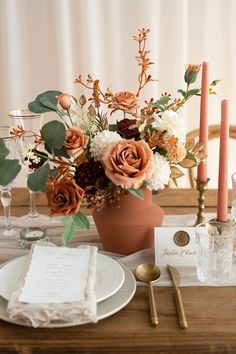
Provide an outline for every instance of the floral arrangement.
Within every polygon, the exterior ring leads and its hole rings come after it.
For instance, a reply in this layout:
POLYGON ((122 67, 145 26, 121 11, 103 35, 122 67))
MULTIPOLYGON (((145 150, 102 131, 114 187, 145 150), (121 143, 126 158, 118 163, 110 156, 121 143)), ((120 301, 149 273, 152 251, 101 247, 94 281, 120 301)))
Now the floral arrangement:
MULTIPOLYGON (((63 238, 64 244, 70 240, 78 227, 89 228, 89 222, 86 216, 79 211, 83 198, 87 203, 87 207, 99 210, 104 207, 114 208, 119 207, 119 201, 123 193, 131 193, 139 198, 143 198, 143 187, 153 190, 159 190, 169 183, 170 177, 176 183, 176 179, 184 175, 181 168, 189 168, 195 166, 207 157, 202 153, 202 144, 194 144, 194 141, 186 141, 186 132, 181 118, 178 112, 191 97, 200 94, 200 88, 189 88, 195 82, 200 69, 200 65, 188 65, 184 75, 186 88, 178 90, 179 98, 172 99, 171 95, 165 92, 156 100, 152 98, 146 100, 142 107, 139 99, 140 93, 148 83, 157 83, 148 72, 153 64, 148 57, 149 53, 146 48, 149 29, 141 29, 133 39, 138 45, 138 54, 136 58, 140 69, 137 82, 137 92, 133 93, 128 91, 112 92, 110 88, 102 90, 99 80, 94 80, 90 74, 85 81, 80 75, 74 82, 88 89, 88 96, 82 95, 78 99, 68 94, 57 91, 48 91, 39 95, 33 102, 29 103, 29 110, 36 113, 56 112, 61 119, 47 122, 39 132, 33 132, 35 140, 34 145, 21 152, 24 163, 35 171, 28 176, 28 187, 34 191, 42 191, 46 193, 51 214, 63 215, 62 220, 65 224, 63 238), (111 117, 114 112, 118 112, 120 117, 115 124, 110 124, 111 117)), ((6 160, 7 153, 3 140, 0 140, 0 184, 6 183, 15 178, 20 169, 18 160, 6 160), (3 179, 1 171, 7 163, 7 173, 3 179)), ((12 130, 11 135, 13 139, 24 139, 26 132, 23 127, 19 126, 12 130)))

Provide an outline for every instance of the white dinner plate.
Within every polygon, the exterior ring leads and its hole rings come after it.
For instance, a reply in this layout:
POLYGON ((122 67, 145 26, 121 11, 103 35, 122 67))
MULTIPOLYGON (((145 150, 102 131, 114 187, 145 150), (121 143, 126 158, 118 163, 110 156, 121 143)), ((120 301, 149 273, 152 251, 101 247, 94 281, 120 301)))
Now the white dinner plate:
MULTIPOLYGON (((116 261, 109 257, 99 253, 97 255, 96 284, 95 285, 95 292, 97 303, 103 301, 117 292, 121 287, 124 281, 124 272, 120 264, 116 261)), ((24 268, 24 265, 27 260, 27 256, 24 256, 13 259, 6 264, 0 269, 0 294, 4 299, 9 300, 11 294, 17 287, 18 282, 24 268)))
MULTIPOLYGON (((120 289, 112 296, 102 302, 98 303, 97 308, 97 316, 98 320, 104 319, 114 314, 119 311, 127 305, 133 297, 135 293, 136 289, 136 282, 134 277, 132 273, 129 269, 122 265, 121 266, 124 272, 124 281, 120 289)), ((14 321, 10 320, 7 311, 7 307, 8 301, 0 296, 0 319, 11 323, 20 325, 25 326, 30 326, 20 321, 14 321)), ((43 325, 40 327, 51 328, 56 328, 69 327, 78 325, 82 324, 74 322, 66 323, 62 323, 58 322, 44 326, 43 325)))

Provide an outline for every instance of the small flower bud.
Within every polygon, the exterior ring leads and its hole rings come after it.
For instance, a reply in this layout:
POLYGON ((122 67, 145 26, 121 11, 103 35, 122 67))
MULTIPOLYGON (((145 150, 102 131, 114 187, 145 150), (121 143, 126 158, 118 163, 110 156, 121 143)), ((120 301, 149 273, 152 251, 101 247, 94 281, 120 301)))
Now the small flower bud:
POLYGON ((71 104, 71 96, 68 94, 64 93, 58 96, 58 102, 62 108, 68 110, 70 108, 71 104))
POLYGON ((185 73, 184 79, 187 84, 190 84, 195 82, 199 71, 200 69, 200 65, 197 65, 189 64, 185 73))

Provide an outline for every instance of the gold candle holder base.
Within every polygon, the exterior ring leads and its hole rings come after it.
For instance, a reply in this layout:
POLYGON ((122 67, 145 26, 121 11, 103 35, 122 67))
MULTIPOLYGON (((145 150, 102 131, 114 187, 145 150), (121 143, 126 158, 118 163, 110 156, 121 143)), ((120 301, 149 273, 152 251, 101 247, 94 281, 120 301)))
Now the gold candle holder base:
POLYGON ((194 225, 195 226, 205 221, 205 216, 204 218, 203 212, 205 208, 205 203, 204 205, 205 200, 205 196, 204 194, 207 189, 208 183, 210 179, 209 178, 204 182, 202 182, 197 179, 196 180, 196 189, 197 189, 199 193, 198 202, 198 210, 197 217, 196 221, 194 225))

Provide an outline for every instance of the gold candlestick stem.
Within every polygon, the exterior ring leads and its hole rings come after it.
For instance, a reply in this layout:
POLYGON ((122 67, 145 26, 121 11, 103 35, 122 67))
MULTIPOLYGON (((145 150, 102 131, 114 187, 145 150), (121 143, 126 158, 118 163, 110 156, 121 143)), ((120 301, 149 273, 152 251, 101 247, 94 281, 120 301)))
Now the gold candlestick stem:
POLYGON ((197 189, 199 193, 198 202, 198 209, 197 218, 195 224, 195 226, 205 221, 205 216, 204 218, 203 212, 205 208, 205 196, 204 194, 207 189, 209 178, 204 182, 200 181, 197 178, 196 183, 196 189, 197 189))

